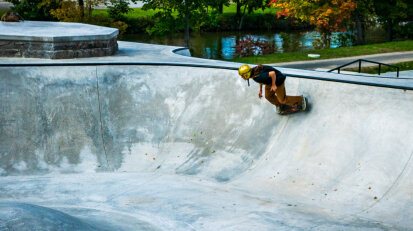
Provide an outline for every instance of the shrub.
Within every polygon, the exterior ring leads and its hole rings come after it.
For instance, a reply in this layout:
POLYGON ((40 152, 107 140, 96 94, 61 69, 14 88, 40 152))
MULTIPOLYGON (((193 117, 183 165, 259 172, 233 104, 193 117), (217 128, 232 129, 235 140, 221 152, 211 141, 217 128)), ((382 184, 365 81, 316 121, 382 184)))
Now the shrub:
POLYGON ((340 33, 336 36, 331 39, 334 41, 337 45, 338 43, 338 47, 346 47, 351 46, 354 44, 356 44, 356 37, 354 33, 348 32, 342 32, 344 33, 340 33))
POLYGON ((141 33, 146 31, 146 28, 149 28, 153 26, 154 24, 154 20, 150 17, 131 18, 126 17, 124 21, 128 26, 126 33, 130 34, 134 34, 141 33))
POLYGON ((174 32, 176 26, 180 24, 178 23, 177 23, 175 19, 170 12, 159 11, 154 16, 153 15, 154 23, 150 25, 146 28, 146 32, 150 35, 156 34, 158 35, 162 35, 168 33, 174 32))
POLYGON ((320 39, 314 39, 314 41, 312 43, 313 48, 316 50, 318 50, 324 48, 324 44, 322 40, 320 39))
POLYGON ((77 22, 81 21, 81 17, 79 11, 77 10, 78 8, 76 2, 68 1, 66 1, 62 3, 60 7, 56 9, 52 9, 50 12, 58 21, 69 22, 77 22))
POLYGON ((401 24, 396 26, 395 29, 396 37, 400 39, 413 39, 413 22, 404 22, 406 23, 401 23, 401 24))
POLYGON ((249 35, 244 38, 244 39, 240 40, 236 46, 234 47, 235 49, 234 56, 239 57, 245 57, 257 55, 262 55, 275 53, 276 49, 275 44, 275 42, 270 43, 267 41, 259 39, 261 38, 255 39, 254 40, 253 36, 249 35))
POLYGON ((119 31, 118 39, 122 39, 122 38, 128 27, 128 26, 125 22, 121 21, 115 21, 110 24, 110 27, 117 28, 119 31))
POLYGON ((55 18, 50 12, 51 10, 56 9, 60 7, 60 1, 58 0, 50 0, 47 5, 41 0, 5 0, 8 2, 12 3, 13 5, 11 8, 11 10, 16 12, 20 15, 26 20, 55 20, 55 18))
POLYGON ((125 0, 113 0, 111 1, 112 5, 108 5, 108 13, 110 18, 120 21, 120 20, 124 20, 125 16, 123 15, 127 13, 132 9, 130 8, 129 7, 129 2, 125 0))

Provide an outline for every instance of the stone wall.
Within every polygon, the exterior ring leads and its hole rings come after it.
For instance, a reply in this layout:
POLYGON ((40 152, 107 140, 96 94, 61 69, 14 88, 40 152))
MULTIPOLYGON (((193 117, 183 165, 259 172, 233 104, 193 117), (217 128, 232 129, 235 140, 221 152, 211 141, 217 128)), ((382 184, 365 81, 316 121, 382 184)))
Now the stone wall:
POLYGON ((114 55, 118 49, 117 38, 116 37, 106 40, 95 40, 73 41, 61 41, 57 42, 45 41, 29 41, 7 40, 0 40, 0 57, 15 57, 36 58, 59 59, 79 58, 86 57, 97 57, 114 55))

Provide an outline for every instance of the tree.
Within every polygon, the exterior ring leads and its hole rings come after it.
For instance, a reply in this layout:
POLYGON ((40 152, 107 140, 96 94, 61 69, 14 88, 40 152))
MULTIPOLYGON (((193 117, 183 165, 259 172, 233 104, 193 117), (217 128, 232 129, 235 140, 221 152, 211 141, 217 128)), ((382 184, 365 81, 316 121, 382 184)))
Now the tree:
MULTIPOLYGON (((124 20, 125 18, 124 14, 128 13, 131 9, 129 6, 129 1, 127 0, 111 0, 110 3, 112 4, 108 5, 107 4, 109 16, 115 20, 120 21, 124 20)), ((132 0, 132 2, 136 3, 136 1, 132 0)))
POLYGON ((357 32, 356 34, 357 36, 357 44, 360 45, 365 44, 365 31, 367 22, 369 18, 373 18, 374 14, 373 4, 373 0, 357 0, 356 3, 356 7, 352 14, 352 17, 355 24, 355 28, 357 32))
POLYGON ((176 26, 180 25, 184 25, 185 35, 185 43, 188 48, 189 46, 189 35, 191 24, 194 25, 203 21, 203 18, 207 16, 206 12, 207 6, 207 0, 143 0, 144 4, 143 9, 157 9, 160 11, 155 14, 156 19, 158 17, 158 22, 151 28, 147 30, 150 34, 155 32, 156 33, 163 33, 173 31, 176 26), (177 17, 174 17, 173 13, 177 13, 177 17))
POLYGON ((224 5, 229 5, 229 0, 205 0, 206 5, 211 7, 217 10, 219 14, 222 14, 223 12, 224 5))
POLYGON ((386 35, 387 33, 386 39, 389 43, 393 38, 394 27, 398 25, 402 21, 407 19, 408 15, 408 0, 373 0, 374 9, 380 22, 381 22, 386 29, 386 35))
POLYGON ((25 19, 28 20, 55 20, 55 18, 50 12, 50 10, 58 8, 60 3, 60 0, 48 0, 50 4, 46 5, 42 5, 42 0, 7 0, 5 1, 9 2, 13 4, 12 10, 18 13, 25 19))
POLYGON ((331 38, 332 32, 343 31, 347 31, 344 22, 349 19, 357 4, 352 0, 273 0, 269 3, 274 6, 282 10, 278 12, 277 11, 278 17, 292 17, 309 23, 315 26, 317 31, 321 34, 321 47, 330 47, 331 38))
POLYGON ((85 22, 85 7, 86 5, 87 15, 90 18, 92 15, 92 11, 93 7, 97 6, 100 4, 106 4, 109 0, 79 0, 75 1, 67 0, 40 0, 39 7, 45 7, 50 8, 49 13, 51 14, 60 21, 84 22, 85 22))
POLYGON ((260 9, 264 9, 266 8, 268 4, 267 5, 266 1, 260 0, 235 0, 237 12, 236 10, 236 16, 238 20, 238 29, 241 30, 243 26, 243 24, 245 17, 247 14, 251 14, 254 10, 260 9), (243 6, 243 10, 242 8, 243 6))

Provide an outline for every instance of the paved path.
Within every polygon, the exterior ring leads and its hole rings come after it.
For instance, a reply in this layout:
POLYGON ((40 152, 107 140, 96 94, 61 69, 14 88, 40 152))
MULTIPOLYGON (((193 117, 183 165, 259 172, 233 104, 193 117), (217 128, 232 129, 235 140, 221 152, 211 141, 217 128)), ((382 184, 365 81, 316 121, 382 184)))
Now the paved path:
MULTIPOLYGON (((396 52, 380 54, 348 57, 343 58, 331 59, 308 61, 287 62, 270 64, 270 65, 284 67, 301 69, 314 70, 318 68, 322 68, 331 69, 358 59, 366 59, 385 63, 389 64, 402 62, 413 61, 413 51, 409 51, 407 52, 396 52)), ((375 65, 375 64, 362 63, 362 67, 375 65)))

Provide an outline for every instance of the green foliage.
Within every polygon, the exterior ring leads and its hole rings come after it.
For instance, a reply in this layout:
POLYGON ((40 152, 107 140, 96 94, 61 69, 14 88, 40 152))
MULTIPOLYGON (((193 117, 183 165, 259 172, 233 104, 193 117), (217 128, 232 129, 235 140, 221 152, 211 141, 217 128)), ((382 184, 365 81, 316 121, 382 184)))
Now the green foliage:
MULTIPOLYGON (((165 5, 165 9, 155 7, 151 8, 150 4, 143 7, 145 8, 135 8, 129 11, 125 14, 125 18, 122 20, 128 24, 128 28, 126 33, 139 33, 146 32, 153 35, 170 33, 183 31, 185 23, 183 19, 179 19, 179 12, 175 10, 167 11, 168 8, 165 5)), ((236 15, 236 4, 224 5, 222 14, 211 5, 199 13, 195 12, 192 17, 190 26, 193 31, 227 31, 239 29, 238 19, 236 15)), ((243 30, 293 30, 312 29, 309 25, 305 23, 296 22, 290 19, 277 19, 276 13, 277 9, 271 7, 269 8, 253 10, 254 12, 244 17, 243 30)), ((98 9, 93 11, 93 15, 98 16, 110 17, 107 9, 98 9)), ((215 3, 215 0, 210 1, 215 3)))
POLYGON ((204 18, 205 21, 204 22, 202 26, 201 25, 202 29, 203 30, 207 31, 212 29, 213 28, 218 28, 219 26, 219 11, 213 10, 215 11, 213 11, 205 17, 204 18))
POLYGON ((268 3, 267 1, 259 0, 235 0, 236 8, 236 21, 235 21, 238 25, 238 30, 240 30, 244 28, 245 16, 252 14, 255 10, 259 9, 263 10, 268 7, 268 3))
POLYGON ((399 22, 407 18, 407 0, 374 0, 373 3, 374 8, 375 12, 378 17, 378 18, 382 23, 387 24, 391 22, 396 23, 394 22, 399 22))
POLYGON ((366 17, 374 15, 373 14, 373 1, 375 0, 357 0, 357 4, 355 9, 353 13, 356 14, 362 15, 366 17))
POLYGON ((410 23, 404 23, 395 27, 395 31, 397 35, 397 38, 402 39, 413 39, 413 22, 408 22, 410 23))
POLYGON ((55 17, 49 12, 53 9, 57 9, 60 5, 60 0, 51 0, 49 5, 45 5, 41 4, 43 0, 5 0, 8 2, 12 3, 13 5, 11 8, 11 10, 16 12, 20 14, 25 20, 55 20, 55 17))
POLYGON ((110 5, 106 6, 108 7, 108 11, 109 17, 115 20, 124 20, 125 16, 123 16, 131 10, 129 7, 129 1, 127 0, 112 0, 110 5))
POLYGON ((336 38, 333 38, 334 42, 340 47, 345 47, 352 46, 352 44, 356 44, 356 38, 354 34, 350 32, 344 32, 339 34, 338 34, 336 38))
POLYGON ((122 39, 122 38, 128 27, 128 26, 125 22, 121 21, 112 21, 109 26, 109 27, 116 28, 120 31, 119 32, 118 39, 122 39))
POLYGON ((228 7, 230 5, 230 1, 228 0, 204 0, 206 5, 212 7, 216 12, 220 14, 223 13, 224 7, 224 6, 228 7))
POLYGON ((150 9, 155 10, 159 10, 154 16, 155 20, 155 24, 147 29, 148 34, 163 34, 168 32, 172 32, 176 30, 180 30, 187 26, 191 26, 193 30, 199 29, 207 18, 205 0, 188 0, 184 1, 176 0, 143 0, 144 4, 143 9, 146 10, 150 9))
POLYGON ((7 10, 1 9, 0 9, 0 19, 3 15, 4 14, 8 11, 7 10))
POLYGON ((268 5, 269 1, 257 0, 241 0, 237 1, 243 9, 244 12, 248 14, 250 14, 254 12, 256 10, 261 9, 263 10, 268 7, 268 5))
POLYGON ((145 33, 147 28, 152 27, 154 24, 154 22, 152 18, 151 17, 137 18, 132 18, 126 17, 124 22, 128 25, 128 27, 126 33, 129 34, 145 33))
POLYGON ((154 23, 149 25, 146 29, 146 32, 150 35, 155 34, 162 35, 166 33, 169 33, 174 31, 176 26, 176 22, 175 17, 173 17, 170 11, 159 11, 161 12, 157 12, 154 16, 154 23))
POLYGON ((408 19, 408 15, 409 10, 408 8, 409 4, 412 5, 408 0, 374 0, 373 3, 374 9, 378 19, 386 29, 387 33, 387 41, 391 41, 393 39, 394 35, 393 36, 394 28, 401 22, 408 19))

